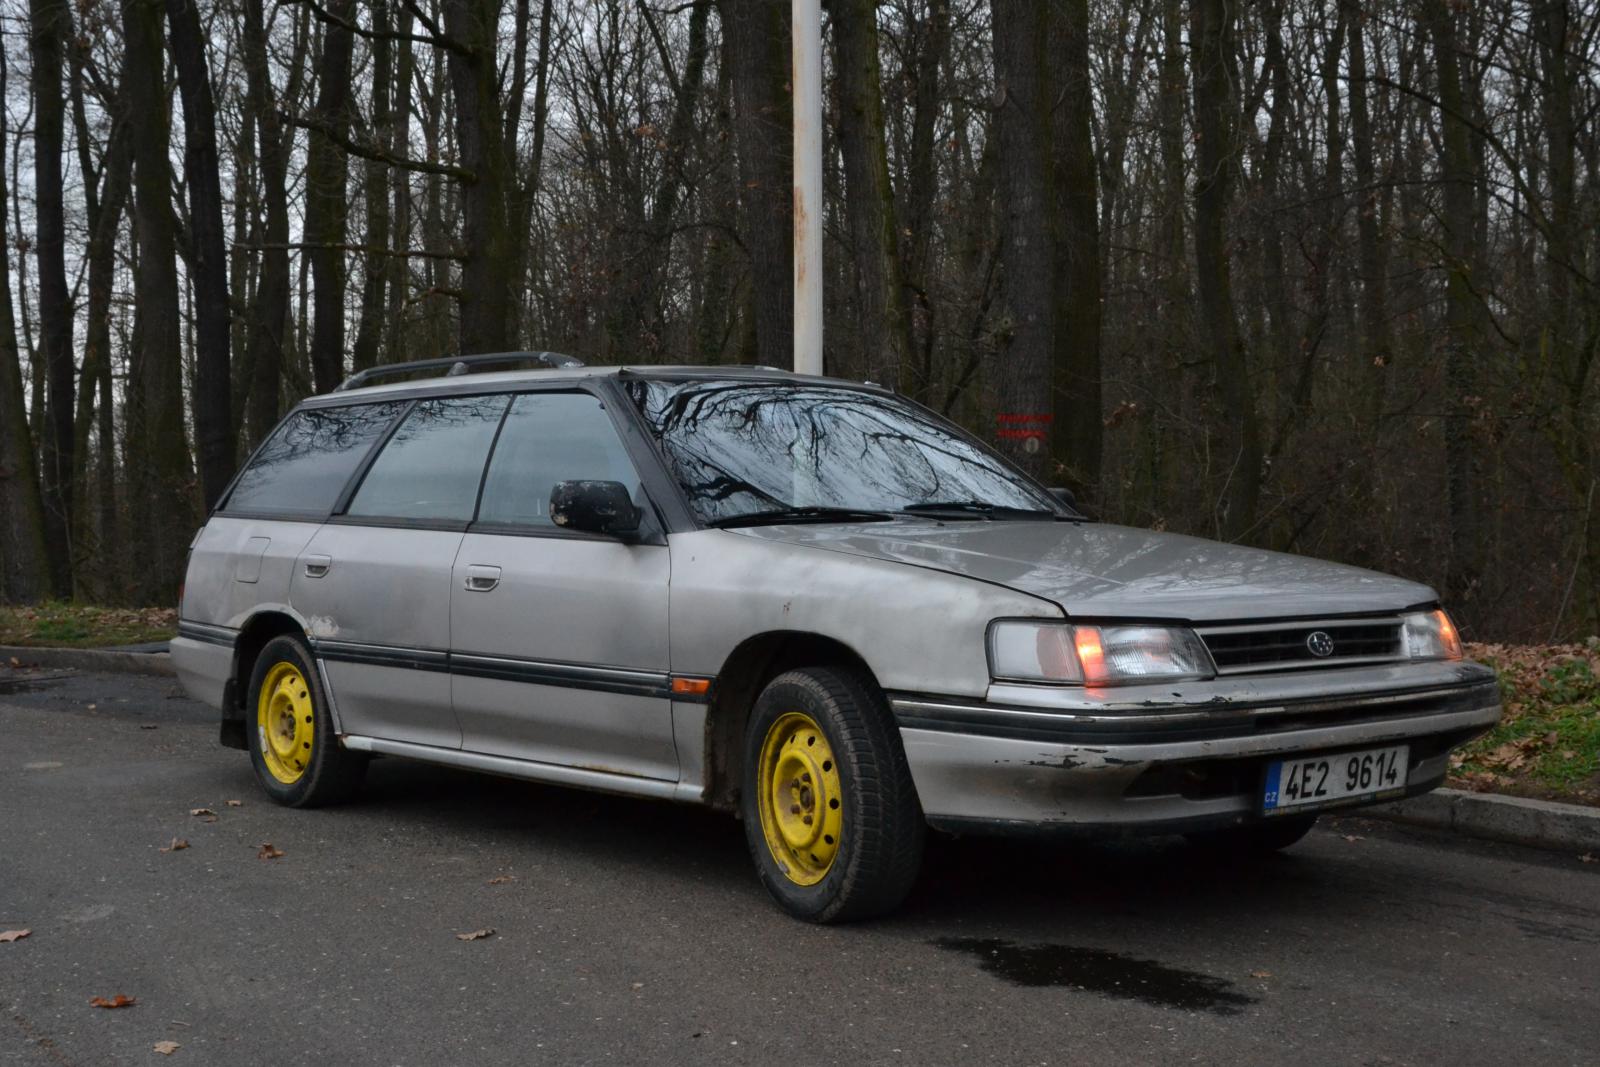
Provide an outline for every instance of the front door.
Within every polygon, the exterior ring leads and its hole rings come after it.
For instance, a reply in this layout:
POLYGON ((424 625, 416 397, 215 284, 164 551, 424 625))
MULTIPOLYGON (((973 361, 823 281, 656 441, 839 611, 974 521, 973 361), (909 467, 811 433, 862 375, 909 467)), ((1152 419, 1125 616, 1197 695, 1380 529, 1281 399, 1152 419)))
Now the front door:
POLYGON ((548 505, 551 487, 566 480, 606 480, 624 483, 649 513, 637 473, 600 399, 586 392, 540 392, 515 397, 489 463, 477 520, 460 545, 451 586, 451 638, 454 705, 467 751, 658 779, 677 780, 678 762, 672 734, 667 626, 669 552, 665 544, 625 543, 614 538, 566 530, 551 523, 548 505))

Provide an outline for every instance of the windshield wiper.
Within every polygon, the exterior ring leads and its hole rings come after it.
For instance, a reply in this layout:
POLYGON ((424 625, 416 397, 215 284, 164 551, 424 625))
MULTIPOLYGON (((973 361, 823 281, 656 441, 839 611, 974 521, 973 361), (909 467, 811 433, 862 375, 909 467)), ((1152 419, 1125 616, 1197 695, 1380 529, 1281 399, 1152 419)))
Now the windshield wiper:
POLYGON ((1037 519, 1066 520, 1067 517, 1055 511, 1041 508, 1035 509, 998 505, 978 500, 929 502, 909 505, 900 510, 904 513, 918 515, 968 517, 1003 520, 1010 519, 1037 519))
POLYGON ((751 512, 719 518, 706 525, 717 528, 798 523, 854 522, 887 521, 893 519, 894 515, 886 512, 851 508, 816 506, 797 506, 751 512))

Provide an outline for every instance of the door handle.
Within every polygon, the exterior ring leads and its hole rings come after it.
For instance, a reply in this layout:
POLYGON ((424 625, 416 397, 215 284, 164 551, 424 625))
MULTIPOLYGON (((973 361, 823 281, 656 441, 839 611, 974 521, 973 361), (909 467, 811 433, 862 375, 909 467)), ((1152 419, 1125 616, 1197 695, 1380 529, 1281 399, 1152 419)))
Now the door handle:
POLYGON ((500 582, 501 568, 497 566, 472 564, 467 566, 464 587, 467 591, 480 592, 486 592, 494 590, 500 582))
POLYGON ((313 555, 304 558, 304 572, 307 577, 314 578, 322 578, 329 572, 332 561, 331 557, 327 555, 313 555))

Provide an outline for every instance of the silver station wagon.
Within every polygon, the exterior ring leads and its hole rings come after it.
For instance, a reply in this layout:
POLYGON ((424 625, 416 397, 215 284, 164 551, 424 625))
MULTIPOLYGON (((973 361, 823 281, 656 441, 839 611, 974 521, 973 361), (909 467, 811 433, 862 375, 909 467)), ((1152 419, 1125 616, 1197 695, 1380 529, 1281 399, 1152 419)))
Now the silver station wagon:
POLYGON ((960 833, 1159 832, 1238 851, 1281 849, 1305 835, 1321 811, 1424 792, 1443 781, 1451 749, 1492 726, 1501 713, 1493 672, 1465 660, 1452 622, 1429 587, 1348 566, 1092 521, 950 422, 881 388, 757 368, 592 368, 545 352, 378 367, 296 407, 254 454, 192 544, 173 658, 187 691, 221 710, 221 743, 247 751, 263 790, 280 804, 309 807, 350 797, 371 757, 402 757, 531 780, 716 806, 740 814, 760 878, 783 909, 814 922, 860 918, 894 909, 915 882, 928 827, 960 833))

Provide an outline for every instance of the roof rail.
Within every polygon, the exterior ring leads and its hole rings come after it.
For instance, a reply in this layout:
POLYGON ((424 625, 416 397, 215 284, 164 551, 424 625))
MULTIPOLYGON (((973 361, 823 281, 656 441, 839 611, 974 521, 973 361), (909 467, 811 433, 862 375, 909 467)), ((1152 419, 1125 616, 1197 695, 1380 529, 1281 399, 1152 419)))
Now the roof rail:
POLYGON ((358 372, 342 382, 332 391, 337 392, 361 387, 381 378, 425 371, 442 371, 444 376, 456 376, 470 373, 483 367, 522 363, 535 363, 550 369, 564 369, 584 367, 583 361, 571 356, 547 351, 535 352, 517 352, 491 353, 429 359, 370 367, 358 372))

